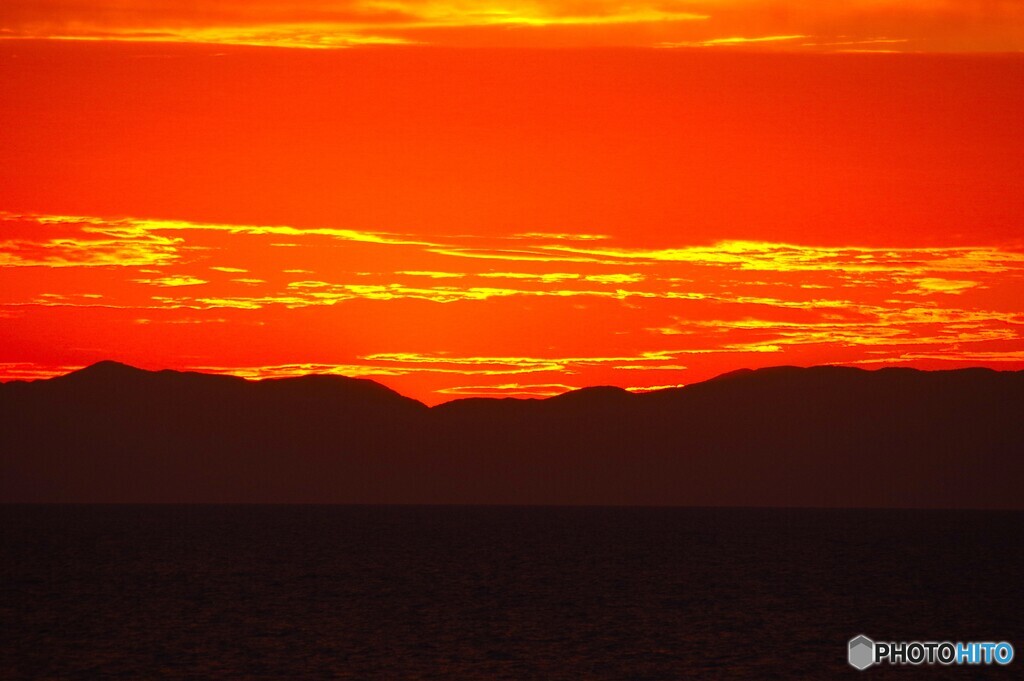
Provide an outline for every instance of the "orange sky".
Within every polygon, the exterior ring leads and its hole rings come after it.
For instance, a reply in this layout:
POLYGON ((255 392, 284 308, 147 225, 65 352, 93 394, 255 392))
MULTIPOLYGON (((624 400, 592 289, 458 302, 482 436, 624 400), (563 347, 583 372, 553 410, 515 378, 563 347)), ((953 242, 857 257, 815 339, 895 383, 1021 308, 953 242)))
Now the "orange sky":
POLYGON ((544 395, 600 382, 638 388, 685 384, 741 367, 834 363, 942 368, 969 365, 1024 369, 1024 22, 1024 4, 994 0, 824 3, 739 0, 626 3, 217 2, 205 10, 148 9, 148 3, 49 1, 0 5, 0 379, 52 375, 109 357, 147 368, 203 369, 259 377, 320 371, 370 377, 431 404, 462 395, 544 395))

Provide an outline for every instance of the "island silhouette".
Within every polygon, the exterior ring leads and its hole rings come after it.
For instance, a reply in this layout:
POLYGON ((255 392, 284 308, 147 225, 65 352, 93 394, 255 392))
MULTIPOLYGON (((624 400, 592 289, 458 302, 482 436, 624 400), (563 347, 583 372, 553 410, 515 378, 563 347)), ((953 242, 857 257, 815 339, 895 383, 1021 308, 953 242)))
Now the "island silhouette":
POLYGON ((783 367, 738 371, 684 387, 637 394, 613 387, 586 388, 545 399, 462 398, 430 408, 371 380, 319 375, 252 381, 230 376, 171 371, 146 371, 106 360, 55 379, 0 384, 0 501, 32 503, 299 503, 742 506, 805 507, 1024 508, 1024 373, 977 368, 938 371, 892 368, 873 370, 837 366, 783 367))

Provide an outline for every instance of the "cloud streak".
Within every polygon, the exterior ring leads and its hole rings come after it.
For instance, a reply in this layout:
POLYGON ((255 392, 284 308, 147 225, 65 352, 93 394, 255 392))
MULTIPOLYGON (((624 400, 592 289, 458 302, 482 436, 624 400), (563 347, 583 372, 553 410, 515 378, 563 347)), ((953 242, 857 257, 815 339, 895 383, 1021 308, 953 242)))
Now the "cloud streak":
POLYGON ((308 49, 332 49, 426 43, 498 46, 537 44, 552 46, 612 45, 831 51, 878 49, 921 51, 1011 52, 1024 47, 1024 7, 1004 0, 963 0, 955 3, 930 0, 851 0, 845 3, 797 2, 778 0, 681 0, 628 2, 621 0, 510 0, 506 2, 475 0, 298 0, 286 3, 269 0, 224 0, 200 9, 191 3, 153 3, 142 0, 42 0, 2 4, 0 11, 1 38, 187 43, 308 49), (639 27, 657 27, 658 41, 639 27))
MULTIPOLYGON (((506 236, 460 235, 413 238, 396 230, 357 230, 331 226, 257 225, 196 222, 184 220, 0 213, 0 314, 12 338, 37 338, 46 328, 92 340, 83 348, 121 347, 127 337, 140 347, 215 348, 205 359, 180 356, 177 365, 261 379, 313 372, 383 377, 422 397, 425 384, 435 397, 459 394, 539 394, 556 386, 612 383, 638 389, 690 382, 740 366, 786 363, 911 363, 986 362, 1012 365, 1024 345, 1024 250, 1008 245, 926 247, 840 246, 734 240, 664 247, 628 246, 609 236, 513 232, 506 236), (266 348, 279 347, 283 333, 294 355, 265 357, 266 348), (369 348, 346 345, 348 338, 368 338, 369 348), (316 364, 292 362, 313 356, 327 360, 316 364), (241 332, 252 344, 230 341, 241 332), (285 238, 291 248, 275 248, 285 238)), ((35 359, 24 353, 6 355, 12 369, 0 377, 11 378, 68 364, 66 358, 35 359)), ((84 348, 71 354, 94 360, 106 358, 84 348)))
POLYGON ((125 2, 101 2, 92 3, 66 2, 38 2, 0 10, 0 20, 5 29, 0 38, 181 43, 312 49, 333 49, 368 46, 417 44, 424 41, 409 34, 429 36, 454 29, 473 29, 493 32, 497 35, 509 29, 539 29, 565 27, 593 27, 707 20, 709 15, 685 9, 685 3, 620 3, 597 0, 581 3, 463 0, 456 2, 404 0, 344 0, 337 2, 306 0, 285 4, 260 0, 244 3, 220 2, 214 11, 196 11, 187 5, 155 7, 140 0, 125 2))

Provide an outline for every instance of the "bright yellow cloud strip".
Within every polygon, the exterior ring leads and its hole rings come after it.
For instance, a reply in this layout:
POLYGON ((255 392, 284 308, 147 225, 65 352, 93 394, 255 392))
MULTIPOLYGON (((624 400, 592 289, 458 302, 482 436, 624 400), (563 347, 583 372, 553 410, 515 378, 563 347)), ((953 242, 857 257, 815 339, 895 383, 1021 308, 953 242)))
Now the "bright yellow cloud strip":
POLYGON ((452 355, 408 352, 371 354, 360 359, 378 365, 404 367, 422 372, 496 376, 550 372, 572 374, 585 367, 607 366, 615 369, 640 365, 669 370, 677 370, 676 361, 681 352, 673 351, 645 351, 632 356, 610 356, 549 357, 505 356, 498 357, 478 356, 458 356, 452 355))
POLYGON ((948 308, 914 307, 900 309, 852 305, 847 316, 858 318, 854 320, 799 321, 755 318, 679 321, 676 326, 655 330, 663 335, 691 334, 698 330, 738 333, 757 339, 731 344, 727 347, 745 351, 778 352, 784 346, 801 346, 826 344, 844 347, 886 347, 944 345, 958 348, 964 344, 990 342, 1024 343, 1024 314, 1005 312, 948 308))
POLYGON ((635 393, 646 393, 669 389, 673 389, 685 387, 685 384, 669 384, 667 385, 643 386, 633 386, 624 388, 628 391, 635 393))
POLYGON ((541 232, 525 232, 527 233, 516 234, 508 238, 530 240, 534 241, 541 240, 570 241, 590 241, 607 240, 612 238, 610 235, 602 234, 566 233, 541 232))
POLYGON ((574 273, 561 273, 557 272, 545 273, 496 272, 485 272, 477 275, 486 278, 520 279, 523 280, 535 280, 549 283, 570 280, 580 279, 581 275, 574 273))
MULTIPOLYGON (((286 226, 225 224, 153 219, 125 218, 109 219, 89 216, 25 215, 0 211, 0 267, 31 266, 69 267, 104 266, 147 267, 168 265, 181 259, 185 239, 178 234, 186 232, 215 232, 253 236, 280 235, 296 237, 320 237, 367 244, 411 246, 432 246, 430 243, 384 233, 332 228, 301 228, 286 226), (3 239, 6 225, 18 226, 35 225, 61 232, 70 232, 72 236, 3 239)), ((240 268, 212 267, 223 272, 235 272, 240 268)))
MULTIPOLYGON (((849 46, 868 45, 903 44, 909 42, 906 38, 895 39, 885 38, 872 38, 861 40, 844 40, 828 42, 802 43, 804 47, 838 47, 849 48, 844 51, 853 51, 856 49, 849 46)), ((861 51, 893 51, 891 50, 880 50, 864 49, 861 51)))
POLYGON ((115 225, 97 218, 61 218, 54 216, 24 216, 0 211, 0 267, 44 266, 49 267, 84 267, 107 266, 147 267, 168 265, 179 259, 183 239, 153 233, 133 225, 115 225), (72 228, 70 232, 33 238, 22 236, 14 238, 3 238, 10 227, 24 225, 59 226, 72 228))
POLYGON ((585 281, 606 284, 617 284, 638 283, 644 280, 644 275, 636 274, 614 273, 616 274, 597 274, 587 275, 583 277, 585 281))
MULTIPOLYGON (((15 239, 0 241, 0 266, 39 265, 64 266, 107 265, 148 266, 165 264, 179 259, 183 238, 178 235, 192 231, 257 236, 319 237, 373 245, 414 247, 431 254, 462 258, 522 262, 621 266, 625 263, 648 266, 675 263, 769 272, 831 272, 845 276, 868 273, 885 273, 920 278, 921 286, 936 293, 944 285, 936 274, 1024 272, 1024 253, 991 246, 919 248, 823 247, 772 242, 729 240, 710 245, 655 249, 572 245, 543 239, 516 249, 492 248, 467 245, 481 239, 473 236, 440 238, 429 242, 394 233, 323 227, 305 228, 283 225, 247 225, 132 218, 110 219, 80 216, 22 215, 0 212, 0 238, 6 222, 78 229, 80 235, 65 238, 15 239)), ((552 281, 580 278, 597 283, 635 283, 645 276, 637 273, 583 274, 557 271, 533 273, 484 272, 478 276, 552 281)), ((457 278, 465 272, 429 271, 409 268, 405 274, 438 278, 457 278)), ((228 273, 240 268, 213 267, 228 273)))
POLYGON ((168 2, 156 3, 146 0, 35 0, 0 3, 0 39, 53 39, 181 43, 319 49, 424 43, 460 45, 469 37, 469 44, 489 46, 519 45, 531 38, 544 45, 571 46, 613 45, 830 51, 844 51, 843 46, 904 41, 908 51, 1008 52, 1024 50, 1024 6, 1012 0, 849 0, 841 3, 770 0, 449 0, 221 0, 215 3, 168 2))
MULTIPOLYGON (((507 376, 553 372, 571 374, 588 367, 608 366, 614 369, 633 370, 639 367, 649 370, 680 371, 687 368, 674 363, 674 358, 681 353, 670 351, 648 351, 632 356, 600 357, 520 357, 514 356, 486 357, 415 353, 380 353, 359 357, 357 362, 338 364, 299 363, 251 367, 193 366, 195 370, 229 374, 251 379, 279 378, 303 375, 311 373, 359 377, 368 376, 404 376, 412 374, 459 374, 469 376, 507 376)), ((457 394, 471 387, 438 390, 441 394, 457 394)), ((561 390, 552 393, 563 392, 573 386, 560 385, 561 390)), ((510 383, 506 386, 520 385, 510 383)))
MULTIPOLYGON (((693 300, 705 299, 706 295, 692 292, 627 290, 620 288, 603 290, 593 289, 542 288, 538 289, 474 286, 463 287, 449 286, 419 287, 397 283, 379 284, 336 284, 319 281, 298 281, 287 284, 292 295, 283 299, 289 304, 294 304, 301 294, 309 305, 331 305, 344 300, 359 299, 381 300, 418 299, 441 303, 468 301, 480 301, 496 298, 519 296, 575 298, 587 297, 623 300, 632 298, 649 299, 693 300)), ((514 273, 498 273, 492 276, 516 279, 529 279, 545 284, 562 282, 565 276, 527 275, 516 277, 514 273)), ((615 284, 620 280, 613 276, 612 281, 604 282, 598 279, 599 283, 615 284)), ((572 274, 571 279, 582 279, 594 281, 587 277, 572 274)), ((491 273, 483 273, 477 276, 490 277, 491 273)))
POLYGON ((526 26, 536 27, 555 26, 588 26, 675 21, 702 21, 711 18, 708 14, 672 9, 666 4, 640 2, 624 4, 602 2, 576 3, 567 7, 551 2, 518 1, 499 3, 492 0, 465 0, 451 3, 390 0, 374 0, 371 6, 401 11, 415 17, 417 27, 526 26))
POLYGON ((181 325, 219 324, 229 323, 226 318, 195 318, 165 319, 157 320, 146 318, 139 318, 134 320, 135 323, 141 325, 158 324, 181 325))
MULTIPOLYGON (((147 232, 201 231, 226 232, 233 234, 256 235, 319 236, 348 241, 377 244, 431 246, 431 243, 418 240, 412 240, 396 235, 386 233, 332 228, 302 228, 290 226, 224 224, 181 221, 176 220, 141 219, 128 218, 111 223, 115 226, 121 224, 133 229, 137 229, 147 232)), ((66 218, 73 222, 80 218, 66 218)))
POLYGON ((0 34, 0 40, 44 38, 50 40, 96 42, 167 43, 262 47, 314 49, 337 49, 361 46, 415 44, 415 41, 395 36, 372 35, 344 25, 269 25, 257 27, 173 28, 163 28, 153 31, 130 30, 123 32, 112 31, 99 34, 35 34, 15 36, 0 34))
POLYGON ((643 275, 631 273, 593 274, 585 275, 577 273, 556 272, 538 273, 510 272, 484 272, 476 275, 485 278, 497 278, 517 280, 532 280, 547 283, 578 280, 595 283, 608 284, 617 284, 638 283, 644 279, 643 275))
POLYGON ((44 0, 35 21, 26 21, 21 15, 5 23, 0 39, 37 39, 206 44, 313 49, 333 49, 372 45, 405 45, 423 42, 399 33, 437 29, 488 29, 607 26, 653 23, 704 21, 709 15, 658 2, 618 3, 599 0, 567 4, 556 2, 513 0, 499 4, 489 0, 464 0, 452 2, 409 0, 342 0, 334 2, 308 0, 272 6, 256 0, 232 11, 230 5, 218 11, 197 12, 171 5, 166 7, 136 6, 130 0, 104 12, 102 0, 91 14, 86 11, 76 18, 72 7, 58 6, 47 8, 44 0), (293 21, 279 20, 289 16, 293 21))
POLYGON ((679 42, 670 42, 660 43, 658 47, 705 47, 728 46, 737 46, 749 44, 768 43, 791 41, 810 37, 809 36, 797 34, 798 35, 783 35, 752 37, 736 37, 714 38, 699 41, 679 42))
POLYGON ((574 257, 595 257, 603 262, 628 261, 643 263, 673 262, 736 267, 752 271, 801 272, 880 273, 922 274, 937 272, 956 272, 997 273, 1012 270, 1024 271, 1024 253, 987 246, 970 247, 914 248, 821 247, 769 242, 737 241, 722 241, 710 246, 658 249, 592 248, 557 245, 540 245, 539 250, 570 254, 574 257))
POLYGON ((194 370, 204 372, 236 376, 252 380, 276 379, 302 376, 311 374, 353 377, 398 376, 407 373, 399 369, 360 364, 293 363, 266 366, 236 367, 213 366, 207 365, 190 367, 194 370))
POLYGON ((452 246, 454 247, 433 247, 426 250, 431 253, 453 257, 487 260, 494 260, 514 262, 557 263, 582 263, 614 265, 619 263, 619 261, 608 259, 603 260, 592 256, 577 255, 575 256, 545 252, 539 249, 535 251, 504 249, 490 249, 452 246))
POLYGON ((579 388, 579 386, 573 386, 560 383, 536 384, 504 383, 491 385, 454 386, 437 390, 436 393, 458 397, 504 397, 527 398, 545 398, 565 393, 579 388))
POLYGON ((435 271, 400 271, 395 274, 418 277, 425 277, 433 279, 464 278, 462 277, 467 276, 463 273, 443 272, 435 271))
POLYGON ((161 287, 176 287, 201 285, 209 283, 208 281, 191 276, 170 276, 166 277, 147 279, 134 279, 135 282, 161 287))
POLYGON ((1013 350, 1009 351, 968 351, 946 352, 906 352, 882 357, 857 360, 846 363, 853 364, 889 364, 905 362, 916 362, 922 360, 935 360, 952 362, 975 363, 983 362, 988 363, 1015 363, 1024 362, 1024 350, 1013 350))
POLYGON ((975 287, 979 286, 979 282, 966 280, 958 280, 935 278, 925 278, 914 281, 914 287, 907 292, 922 295, 939 294, 961 294, 975 287))
POLYGON ((321 236, 347 241, 381 244, 429 246, 433 244, 418 240, 413 240, 389 233, 332 228, 303 228, 285 225, 254 225, 196 222, 181 220, 135 218, 107 218, 88 216, 18 214, 0 211, 0 221, 18 221, 35 222, 41 225, 80 225, 83 232, 125 236, 139 236, 160 232, 201 231, 224 232, 233 234, 254 235, 321 236))

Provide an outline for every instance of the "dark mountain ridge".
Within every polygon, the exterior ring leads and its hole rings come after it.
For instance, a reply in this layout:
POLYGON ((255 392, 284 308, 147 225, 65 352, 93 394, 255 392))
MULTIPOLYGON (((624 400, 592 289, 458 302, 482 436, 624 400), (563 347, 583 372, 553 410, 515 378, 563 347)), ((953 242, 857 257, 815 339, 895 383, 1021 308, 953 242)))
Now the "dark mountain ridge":
POLYGON ((0 502, 449 503, 1022 508, 1024 473, 1024 373, 974 369, 929 372, 905 368, 785 367, 738 371, 686 387, 636 394, 612 387, 587 388, 544 400, 462 398, 431 408, 369 380, 326 375, 258 381, 190 372, 145 371, 114 362, 104 362, 49 380, 0 384, 0 502))

